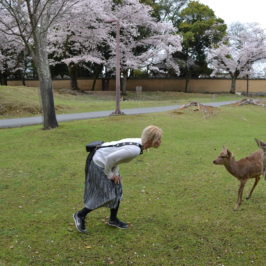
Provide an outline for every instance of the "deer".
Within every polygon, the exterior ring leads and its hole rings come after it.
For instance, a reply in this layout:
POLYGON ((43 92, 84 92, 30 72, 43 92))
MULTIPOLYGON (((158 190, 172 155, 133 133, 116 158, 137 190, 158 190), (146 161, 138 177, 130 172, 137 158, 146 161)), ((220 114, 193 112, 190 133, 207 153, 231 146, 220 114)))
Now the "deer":
POLYGON ((233 155, 227 148, 223 147, 223 149, 219 156, 213 162, 214 164, 219 165, 223 165, 229 173, 235 177, 240 181, 240 185, 238 190, 238 194, 237 201, 234 208, 235 211, 238 210, 242 202, 242 197, 244 188, 246 183, 247 183, 248 179, 255 178, 255 181, 246 199, 250 199, 252 194, 260 179, 260 177, 263 173, 263 165, 264 153, 262 149, 257 150, 246 157, 236 161, 233 155))
POLYGON ((266 181, 266 143, 259 140, 255 138, 255 140, 257 144, 259 147, 260 148, 262 149, 264 153, 263 160, 263 174, 266 181))

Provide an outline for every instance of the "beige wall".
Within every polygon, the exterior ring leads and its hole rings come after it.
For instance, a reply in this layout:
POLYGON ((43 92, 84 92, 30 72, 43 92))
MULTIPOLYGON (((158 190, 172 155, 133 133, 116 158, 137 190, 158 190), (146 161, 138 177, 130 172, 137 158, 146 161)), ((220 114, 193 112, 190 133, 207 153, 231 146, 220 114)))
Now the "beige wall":
MULTIPOLYGON (((137 86, 142 86, 143 91, 184 91, 185 85, 185 80, 181 79, 131 79, 127 81, 127 86, 128 90, 135 90, 137 86)), ((223 79, 194 79, 190 81, 188 89, 189 92, 229 92, 231 84, 231 80, 223 79)), ((266 93, 266 80, 249 80, 249 92, 262 92, 266 93)), ((85 90, 91 90, 93 80, 85 79, 83 80, 78 80, 78 85, 80 89, 85 90)), ((70 80, 54 80, 53 83, 54 88, 60 89, 61 88, 70 88, 70 80)), ((245 92, 247 88, 247 80, 237 80, 236 85, 236 92, 245 92)), ((40 83, 37 81, 26 81, 26 86, 32 86, 36 87, 40 83)), ((15 86, 22 85, 22 81, 8 81, 8 85, 15 86)), ((95 86, 95 90, 102 90, 102 81, 98 79, 95 86)), ((115 90, 115 81, 113 78, 109 83, 109 90, 115 90)))

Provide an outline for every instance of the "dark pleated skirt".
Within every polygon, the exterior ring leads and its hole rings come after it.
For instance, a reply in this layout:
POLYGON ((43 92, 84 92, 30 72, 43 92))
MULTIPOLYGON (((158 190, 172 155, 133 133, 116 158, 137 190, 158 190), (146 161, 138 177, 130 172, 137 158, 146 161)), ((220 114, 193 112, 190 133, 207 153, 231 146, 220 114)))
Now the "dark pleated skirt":
POLYGON ((116 208, 118 204, 122 197, 122 187, 121 183, 116 185, 112 180, 108 179, 103 170, 105 170, 98 166, 92 161, 91 161, 88 169, 88 173, 86 177, 85 183, 84 198, 84 203, 85 207, 92 210, 101 207, 116 208))

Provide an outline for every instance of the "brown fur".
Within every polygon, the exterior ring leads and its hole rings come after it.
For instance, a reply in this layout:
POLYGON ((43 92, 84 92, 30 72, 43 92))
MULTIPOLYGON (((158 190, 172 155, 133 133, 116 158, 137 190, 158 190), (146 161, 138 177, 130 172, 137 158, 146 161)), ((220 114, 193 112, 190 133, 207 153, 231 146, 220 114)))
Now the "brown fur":
POLYGON ((254 190, 260 179, 260 177, 263 173, 263 159, 264 153, 262 149, 260 149, 246 157, 236 161, 232 154, 228 149, 224 148, 223 150, 217 158, 213 163, 219 165, 224 165, 228 172, 237 178, 240 182, 238 193, 238 198, 234 210, 236 210, 240 207, 242 200, 243 191, 246 183, 249 178, 255 178, 255 182, 246 199, 250 198, 254 190))

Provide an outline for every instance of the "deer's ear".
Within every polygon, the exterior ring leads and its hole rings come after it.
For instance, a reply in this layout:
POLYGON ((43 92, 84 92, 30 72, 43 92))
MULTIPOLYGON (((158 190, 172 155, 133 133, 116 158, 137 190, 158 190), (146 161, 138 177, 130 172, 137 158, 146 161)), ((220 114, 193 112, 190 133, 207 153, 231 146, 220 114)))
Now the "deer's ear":
POLYGON ((233 155, 232 154, 227 148, 227 154, 229 158, 233 155))
POLYGON ((262 142, 256 138, 255 139, 255 140, 258 146, 261 147, 262 146, 262 142))
POLYGON ((255 138, 255 140, 257 144, 260 148, 264 148, 265 150, 266 144, 266 143, 259 140, 255 138))

